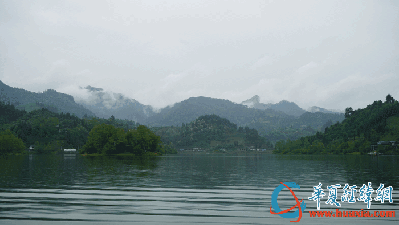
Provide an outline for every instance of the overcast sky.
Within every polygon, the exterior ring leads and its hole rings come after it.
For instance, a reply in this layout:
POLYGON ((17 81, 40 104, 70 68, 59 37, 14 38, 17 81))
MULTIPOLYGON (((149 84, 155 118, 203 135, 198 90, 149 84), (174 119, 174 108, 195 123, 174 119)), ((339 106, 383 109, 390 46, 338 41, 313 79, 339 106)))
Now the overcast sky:
POLYGON ((0 80, 11 86, 37 92, 52 89, 79 97, 85 97, 87 90, 78 88, 89 85, 112 92, 121 93, 142 103, 158 107, 163 107, 198 95, 229 100, 239 103, 258 94, 262 103, 276 103, 282 100, 292 101, 306 109, 314 105, 328 109, 363 108, 375 100, 384 99, 389 92, 395 99, 399 99, 399 0, 359 1, 297 1, 246 1, 188 0, 102 1, 98 0, 56 1, 18 1, 0 0, 0 80))

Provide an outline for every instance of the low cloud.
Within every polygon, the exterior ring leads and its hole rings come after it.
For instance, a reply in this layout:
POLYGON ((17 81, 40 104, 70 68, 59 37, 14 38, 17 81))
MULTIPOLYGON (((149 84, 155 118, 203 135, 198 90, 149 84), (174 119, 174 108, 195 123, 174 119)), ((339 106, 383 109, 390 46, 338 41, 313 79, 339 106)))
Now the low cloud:
POLYGON ((109 109, 121 107, 128 103, 132 101, 134 102, 135 101, 131 99, 120 93, 116 93, 111 91, 107 91, 102 88, 98 88, 89 85, 85 87, 79 87, 78 91, 75 89, 75 101, 89 105, 96 105, 103 106, 109 109))
POLYGON ((158 80, 153 82, 140 92, 136 92, 135 96, 141 103, 146 104, 151 104, 155 108, 161 108, 184 100, 190 97, 192 97, 204 95, 209 96, 210 92, 208 88, 209 80, 207 79, 212 79, 212 73, 207 66, 201 63, 196 63, 191 67, 186 70, 179 73, 174 73, 167 76, 158 80))
POLYGON ((121 96, 106 93, 121 93, 126 98, 135 99, 144 104, 162 107, 196 96, 204 96, 227 99, 239 103, 258 94, 262 102, 295 101, 300 107, 307 108, 316 105, 324 108, 365 107, 374 100, 383 99, 389 93, 395 98, 399 98, 398 81, 398 48, 393 48, 399 39, 397 25, 398 7, 389 2, 362 2, 352 1, 344 5, 331 1, 309 1, 305 2, 289 1, 289 9, 286 2, 236 1, 230 3, 210 1, 148 1, 144 2, 128 1, 49 1, 26 4, 16 1, 0 2, 1 37, 0 48, 0 79, 8 85, 34 91, 43 91, 49 88, 94 102, 100 99, 109 107, 114 107, 121 96), (79 89, 87 86, 104 89, 79 89))
POLYGON ((269 56, 265 56, 259 59, 253 64, 250 66, 250 70, 256 70, 263 67, 267 65, 271 65, 273 62, 273 58, 269 56))
POLYGON ((99 92, 103 91, 103 88, 96 88, 89 85, 85 87, 84 88, 80 87, 81 89, 85 89, 89 91, 90 92, 99 92))
POLYGON ((318 64, 312 61, 312 62, 309 63, 301 67, 296 70, 296 73, 301 74, 305 73, 307 71, 312 70, 310 69, 315 68, 319 65, 318 64))

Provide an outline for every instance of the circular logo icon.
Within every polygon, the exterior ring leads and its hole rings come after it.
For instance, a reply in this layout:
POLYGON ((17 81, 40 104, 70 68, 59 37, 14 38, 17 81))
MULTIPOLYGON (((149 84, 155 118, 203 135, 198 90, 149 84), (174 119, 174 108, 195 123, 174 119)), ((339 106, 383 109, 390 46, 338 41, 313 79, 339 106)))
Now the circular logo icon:
POLYGON ((272 207, 270 207, 270 210, 271 214, 277 214, 281 217, 286 218, 294 218, 298 217, 297 221, 290 221, 293 222, 299 222, 302 216, 303 211, 306 209, 306 204, 303 200, 303 198, 300 202, 294 193, 291 189, 292 188, 296 188, 300 189, 300 186, 293 182, 284 182, 286 183, 279 182, 281 183, 273 192, 271 198, 271 203, 272 207), (282 211, 279 207, 278 204, 277 199, 279 192, 285 188, 287 188, 291 193, 295 199, 296 203, 295 205, 288 209, 282 211), (297 207, 299 208, 299 209, 292 213, 288 213, 292 210, 297 207), (272 209, 273 207, 274 211, 273 213, 272 209))

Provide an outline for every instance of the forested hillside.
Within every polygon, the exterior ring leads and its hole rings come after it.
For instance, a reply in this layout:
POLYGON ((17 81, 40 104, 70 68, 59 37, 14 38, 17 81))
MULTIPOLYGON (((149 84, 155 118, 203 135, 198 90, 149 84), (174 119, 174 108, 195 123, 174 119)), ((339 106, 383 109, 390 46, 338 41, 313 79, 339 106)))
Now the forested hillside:
POLYGON ((295 140, 302 137, 315 134, 318 131, 322 131, 324 125, 330 121, 341 122, 344 118, 344 114, 334 114, 318 112, 314 113, 307 112, 296 118, 288 117, 278 117, 274 118, 262 117, 255 117, 247 126, 254 129, 258 130, 259 134, 274 142, 280 140, 289 140, 287 139, 295 140))
POLYGON ((269 149, 273 147, 271 143, 264 138, 258 135, 258 132, 254 129, 239 127, 238 129, 236 124, 232 123, 228 120, 215 115, 204 115, 189 123, 184 124, 180 127, 176 127, 172 126, 168 127, 154 127, 153 129, 155 133, 161 136, 162 140, 166 143, 170 143, 177 148, 187 148, 224 149, 232 150, 236 149, 263 148, 269 149))
POLYGON ((0 125, 3 124, 7 124, 16 120, 26 114, 26 112, 22 110, 17 110, 14 105, 0 101, 0 125))
POLYGON ((249 109, 243 105, 234 103, 230 101, 205 97, 192 97, 188 99, 176 104, 172 107, 167 107, 163 109, 159 113, 148 119, 147 123, 152 126, 179 126, 183 123, 188 123, 196 119, 197 117, 205 115, 210 115, 214 114, 227 119, 239 125, 249 123, 255 117, 259 117, 260 115, 269 117, 284 116, 288 116, 285 114, 271 110, 263 111, 265 110, 249 109))
POLYGON ((294 102, 290 102, 285 100, 280 101, 279 103, 275 104, 267 103, 269 104, 260 103, 260 98, 257 94, 250 99, 243 101, 241 104, 248 106, 249 108, 262 109, 262 110, 267 109, 272 109, 274 110, 283 112, 288 115, 296 116, 296 117, 301 115, 306 112, 306 111, 301 108, 296 104, 294 102))
MULTIPOLYGON (((394 141, 399 142, 399 103, 391 95, 387 95, 384 104, 381 100, 377 101, 363 109, 354 110, 350 107, 346 108, 345 119, 342 123, 336 123, 326 128, 324 133, 318 131, 316 135, 307 137, 303 137, 295 141, 281 141, 276 143, 275 153, 300 153, 304 154, 323 153, 340 154, 357 153, 364 154, 371 151, 371 144, 376 145, 378 141, 394 141)), ((397 146, 387 145, 379 145, 377 151, 386 154, 399 154, 397 146)))
POLYGON ((81 119, 76 116, 69 113, 58 113, 52 112, 45 108, 34 110, 28 113, 17 109, 12 105, 0 102, 0 153, 20 153, 31 146, 34 148, 34 152, 39 153, 49 153, 62 152, 64 148, 74 148, 82 150, 81 152, 88 153, 111 154, 128 152, 138 155, 148 152, 172 153, 173 150, 163 146, 159 137, 154 134, 147 128, 132 121, 115 119, 112 115, 109 119, 90 118, 86 117, 81 119))
POLYGON ((41 93, 36 93, 32 92, 22 89, 18 88, 14 88, 7 85, 0 81, 0 101, 9 102, 14 105, 18 108, 28 111, 36 109, 43 107, 48 108, 52 111, 54 111, 73 114, 81 118, 85 115, 91 117, 96 115, 81 105, 76 103, 72 96, 49 89, 41 93), (38 106, 36 104, 42 104, 38 106))
POLYGON ((228 120, 215 115, 207 115, 198 117, 197 119, 179 127, 153 127, 152 131, 144 126, 128 120, 119 120, 112 116, 108 119, 90 118, 86 117, 82 119, 68 113, 56 113, 44 108, 27 112, 16 109, 13 105, 1 103, 0 126, 1 134, 0 143, 3 147, 7 145, 8 149, 14 149, 19 152, 32 146, 36 153, 60 152, 65 148, 73 148, 80 149, 82 153, 114 154, 127 153, 142 154, 146 152, 173 153, 175 148, 232 149, 265 148, 269 149, 273 147, 271 143, 259 135, 255 129, 239 127, 228 120), (8 146, 12 142, 19 143, 15 149, 8 146))
POLYGON ((114 154, 124 154, 129 153, 138 156, 151 153, 156 155, 165 153, 165 150, 161 142, 160 137, 156 135, 149 129, 143 125, 139 125, 136 129, 130 129, 126 131, 122 128, 116 128, 115 126, 106 124, 100 124, 93 127, 89 134, 87 141, 83 148, 80 152, 88 154, 101 154, 105 155, 114 154))
MULTIPOLYGON (((138 123, 154 127, 175 126, 181 126, 182 123, 189 123, 200 116, 213 114, 227 119, 233 123, 243 127, 247 126, 252 129, 256 129, 261 136, 265 137, 274 143, 279 140, 294 140, 308 135, 312 135, 321 130, 323 125, 330 121, 342 121, 344 118, 343 114, 317 113, 304 112, 294 103, 283 101, 277 104, 270 104, 264 109, 250 108, 241 104, 237 104, 227 100, 204 97, 193 97, 169 107, 164 108, 157 113, 152 110, 152 107, 141 104, 120 94, 110 93, 103 92, 101 88, 96 88, 89 86, 85 88, 91 93, 93 98, 83 106, 75 102, 73 97, 50 89, 42 93, 34 93, 22 89, 9 87, 0 81, 0 98, 4 101, 9 102, 17 108, 30 112, 34 110, 45 108, 53 112, 66 113, 74 114, 80 118, 96 116, 102 118, 109 118, 112 114, 115 118, 133 120, 138 123), (292 113, 299 116, 288 115, 283 112, 292 113), (96 115, 91 110, 95 111, 96 115)), ((259 102, 256 99, 252 101, 259 102)))
POLYGON ((188 123, 203 115, 216 115, 225 118, 239 126, 252 128, 257 130, 261 136, 265 136, 271 141, 276 141, 282 139, 286 140, 287 138, 296 139, 308 135, 315 134, 316 131, 321 129, 324 124, 329 121, 341 121, 345 118, 343 114, 334 114, 317 112, 313 113, 307 112, 298 117, 290 116, 282 112, 269 109, 264 110, 252 108, 239 104, 236 104, 228 100, 216 99, 205 97, 193 97, 172 106, 162 109, 160 113, 148 118, 147 124, 155 127, 166 126, 181 126, 182 123, 188 123), (311 129, 306 129, 309 125, 311 129))
POLYGON ((151 106, 147 105, 144 105, 137 101, 129 98, 119 93, 106 92, 101 88, 96 88, 89 85, 86 87, 80 89, 85 89, 89 95, 88 99, 77 98, 76 101, 94 113, 100 118, 108 118, 113 115, 117 118, 131 120, 144 124, 147 118, 155 114, 151 106))

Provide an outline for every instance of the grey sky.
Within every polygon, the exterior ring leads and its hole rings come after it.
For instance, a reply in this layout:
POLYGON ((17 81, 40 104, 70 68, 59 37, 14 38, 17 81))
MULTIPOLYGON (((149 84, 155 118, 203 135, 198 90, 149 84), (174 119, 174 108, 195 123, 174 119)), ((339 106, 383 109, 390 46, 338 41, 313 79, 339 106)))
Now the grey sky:
POLYGON ((206 96, 240 102, 258 94, 264 103, 286 100, 293 101, 305 109, 315 105, 329 109, 362 108, 390 93, 395 99, 399 99, 399 1, 244 1, 205 1, 183 0, 157 1, 153 0, 139 1, 84 1, 16 1, 0 0, 0 79, 8 85, 38 92, 51 88, 78 97, 87 97, 86 89, 78 89, 88 85, 127 96, 145 104, 161 107, 195 96, 206 96))

